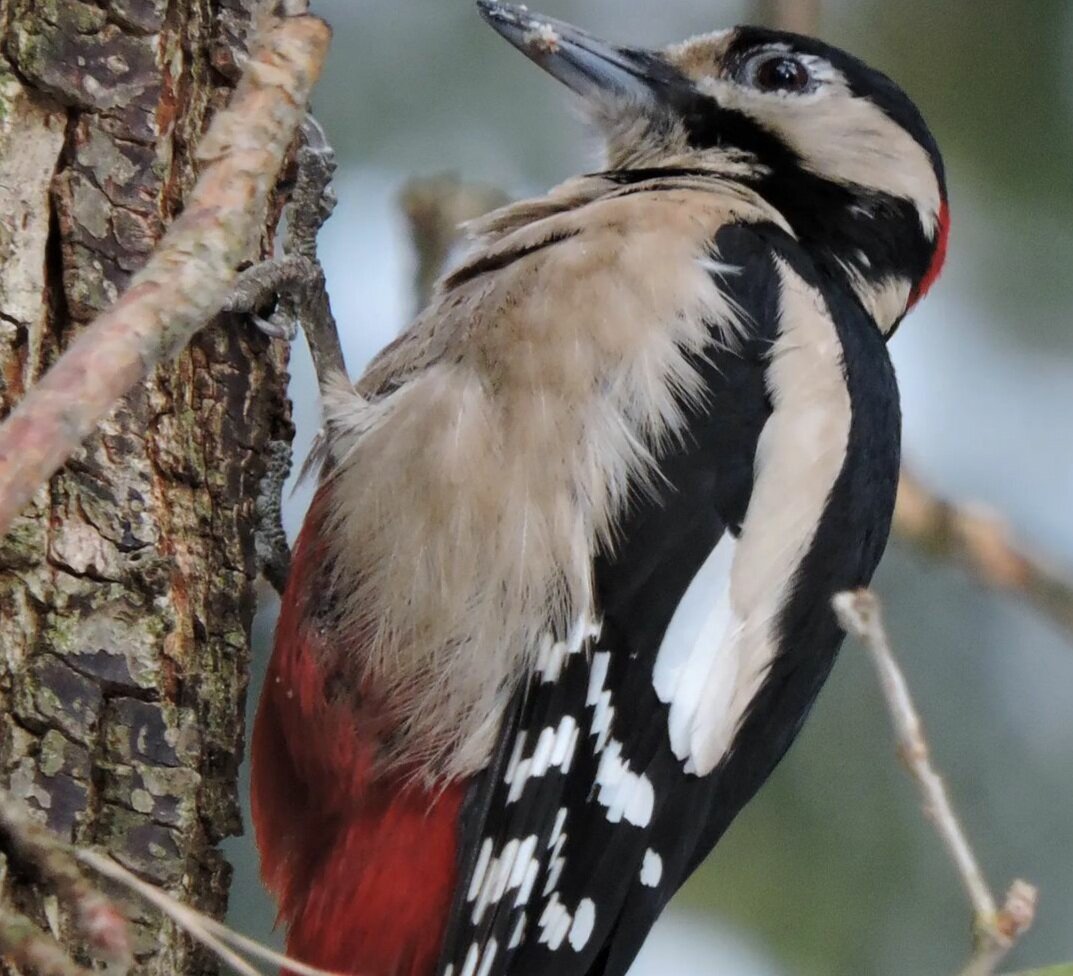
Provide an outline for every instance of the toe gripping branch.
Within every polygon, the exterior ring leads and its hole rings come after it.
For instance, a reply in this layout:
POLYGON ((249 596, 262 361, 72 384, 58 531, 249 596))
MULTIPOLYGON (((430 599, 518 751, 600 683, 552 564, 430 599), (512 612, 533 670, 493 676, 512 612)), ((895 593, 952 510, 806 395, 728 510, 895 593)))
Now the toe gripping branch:
MULTIPOLYGON (((305 333, 321 390, 331 376, 347 371, 316 247, 318 232, 331 214, 336 202, 331 182, 336 166, 333 152, 319 124, 309 115, 302 127, 302 142, 296 153, 296 178, 290 190, 281 255, 241 271, 225 311, 246 316, 266 335, 290 342, 301 327, 305 333), (265 318, 260 312, 272 308, 265 318)), ((282 596, 290 568, 290 552, 281 519, 282 489, 291 469, 291 444, 281 440, 270 447, 267 472, 256 500, 258 526, 255 541, 261 574, 282 596)))
POLYGON ((330 375, 345 371, 345 363, 334 317, 330 305, 323 269, 317 257, 317 235, 335 207, 336 199, 331 183, 336 167, 334 154, 319 123, 310 115, 302 126, 302 143, 297 152, 295 181, 289 197, 281 257, 266 260, 241 272, 225 311, 248 315, 257 327, 269 337, 292 341, 300 328, 305 332, 321 389, 330 375), (264 318, 259 312, 274 303, 274 310, 264 318))

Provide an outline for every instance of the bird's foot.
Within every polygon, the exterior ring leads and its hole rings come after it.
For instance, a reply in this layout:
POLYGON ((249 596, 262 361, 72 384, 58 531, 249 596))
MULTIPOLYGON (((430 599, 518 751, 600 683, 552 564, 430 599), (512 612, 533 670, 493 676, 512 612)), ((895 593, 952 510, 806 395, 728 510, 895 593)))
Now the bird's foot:
MULTIPOLYGON (((288 199, 286 230, 282 242, 282 256, 253 265, 240 273, 224 311, 246 316, 262 332, 272 338, 292 342, 301 328, 305 332, 321 387, 332 373, 345 372, 345 365, 316 247, 318 232, 336 204, 331 182, 335 167, 334 155, 315 119, 309 116, 302 130, 303 141, 296 154, 293 183, 281 185, 279 192, 288 199)), ((281 520, 282 487, 291 470, 290 442, 281 441, 271 444, 267 469, 256 504, 258 520, 255 543, 260 572, 281 595, 286 583, 291 555, 281 520)))
POLYGON ((269 259, 241 272, 225 310, 233 313, 247 315, 256 327, 271 338, 292 342, 300 328, 305 331, 321 386, 330 374, 346 370, 316 246, 318 233, 334 208, 336 200, 331 181, 336 167, 334 155, 319 124, 309 115, 302 127, 303 142, 296 154, 295 176, 291 188, 280 187, 288 199, 286 231, 282 243, 282 257, 269 259))

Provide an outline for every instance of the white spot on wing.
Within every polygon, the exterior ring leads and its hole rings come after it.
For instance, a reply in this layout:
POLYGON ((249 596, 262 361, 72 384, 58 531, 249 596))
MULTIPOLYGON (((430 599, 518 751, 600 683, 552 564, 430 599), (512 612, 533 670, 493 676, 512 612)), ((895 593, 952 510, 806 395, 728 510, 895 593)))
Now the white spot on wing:
POLYGON ((527 916, 524 912, 519 914, 513 931, 508 944, 508 949, 513 949, 520 945, 524 937, 525 931, 527 924, 527 916))
POLYGON ((467 895, 467 900, 471 901, 476 898, 481 888, 490 859, 492 850, 492 839, 486 838, 482 844, 467 895))
POLYGON ((553 892, 547 903, 538 923, 541 929, 541 933, 538 941, 546 945, 553 951, 558 950, 567 936, 572 923, 572 917, 560 900, 558 892, 553 892))
POLYGON ((568 812, 566 807, 559 809, 548 844, 550 855, 548 870, 543 893, 544 897, 549 895, 556 887, 565 863, 562 853, 567 837, 564 828, 568 812))
POLYGON ((476 976, 487 976, 491 971, 498 949, 497 939, 491 938, 485 947, 482 955, 480 967, 476 976))
POLYGON ((507 842, 498 856, 490 856, 490 840, 482 846, 477 868, 484 868, 479 875, 475 869, 474 880, 469 889, 468 900, 476 900, 472 911, 472 923, 478 925, 489 907, 499 904, 510 891, 518 890, 518 895, 514 900, 515 905, 522 904, 527 900, 539 868, 535 855, 538 839, 535 833, 522 840, 514 839, 507 842), (485 854, 485 845, 488 845, 489 855, 485 854))
POLYGON ((595 923, 595 905, 591 899, 583 898, 578 905, 569 932, 569 943, 574 950, 580 952, 588 942, 592 934, 595 923))
POLYGON ((520 844, 515 858, 514 865, 506 886, 507 890, 519 889, 523 885, 528 871, 534 863, 533 858, 537 843, 537 836, 533 834, 520 844))
POLYGON ((651 849, 646 849, 639 877, 641 884, 648 887, 656 888, 662 879, 663 867, 661 856, 651 849))
POLYGON ((567 657, 580 653, 584 648, 589 640, 599 636, 602 627, 586 613, 582 613, 572 625, 565 640, 556 642, 547 633, 543 638, 539 648, 535 668, 544 683, 558 681, 567 657))
POLYGON ((611 703, 611 692, 604 689, 610 661, 610 652, 599 651, 594 654, 590 672, 590 680, 586 701, 588 706, 596 708, 590 727, 590 733, 597 738, 594 750, 597 754, 604 750, 609 739, 611 723, 615 711, 611 703))
POLYGON ((564 773, 568 772, 570 761, 573 755, 579 733, 577 722, 571 716, 566 716, 560 723, 556 736, 550 760, 550 765, 561 768, 564 773))
POLYGON ((597 801, 606 808, 606 818, 614 824, 624 819, 635 826, 647 826, 650 822, 654 806, 654 790, 651 782, 646 775, 634 773, 621 755, 622 745, 616 740, 611 740, 601 756, 596 778, 598 788, 597 801))
POLYGON ((590 670, 590 681, 587 694, 586 703, 590 707, 596 705, 602 692, 607 675, 610 658, 610 653, 605 651, 598 651, 594 654, 590 670))
POLYGON ((539 872, 540 863, 533 857, 527 864, 525 870, 514 904, 515 908, 524 906, 528 903, 539 872))
POLYGON ((460 976, 475 976, 477 966, 480 954, 480 950, 477 943, 472 943, 468 951, 460 976))
POLYGON ((520 734, 513 750, 511 759, 503 780, 509 787, 507 802, 512 804, 520 798, 528 780, 546 775, 550 768, 560 768, 564 773, 569 770, 579 735, 578 722, 571 716, 563 716, 557 727, 546 726, 539 734, 531 756, 523 759, 521 742, 525 734, 520 734))

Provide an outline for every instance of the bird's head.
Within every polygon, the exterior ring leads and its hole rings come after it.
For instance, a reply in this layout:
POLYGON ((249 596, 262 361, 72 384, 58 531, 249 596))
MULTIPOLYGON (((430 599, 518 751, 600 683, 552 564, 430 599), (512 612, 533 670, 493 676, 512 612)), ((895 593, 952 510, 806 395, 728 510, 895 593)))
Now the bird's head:
POLYGON ((578 95, 606 138, 608 168, 618 171, 711 169, 752 187, 778 210, 824 273, 845 276, 884 332, 889 334, 937 278, 944 262, 949 221, 943 163, 935 142, 916 106, 892 80, 853 56, 813 38, 755 27, 741 27, 700 36, 658 51, 612 45, 571 26, 512 5, 478 0, 482 14, 497 31, 578 95))

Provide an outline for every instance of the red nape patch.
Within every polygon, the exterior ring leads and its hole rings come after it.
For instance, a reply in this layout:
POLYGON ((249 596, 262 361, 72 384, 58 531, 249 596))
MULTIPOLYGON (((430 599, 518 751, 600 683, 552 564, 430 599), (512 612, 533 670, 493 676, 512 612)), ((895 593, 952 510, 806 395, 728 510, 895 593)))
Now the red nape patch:
POLYGON ((261 857, 262 878, 279 900, 280 918, 289 925, 288 950, 293 957, 325 969, 362 976, 433 976, 456 884, 457 820, 466 784, 458 783, 431 792, 406 783, 405 774, 383 775, 374 762, 390 728, 381 709, 370 698, 333 699, 328 671, 339 648, 326 644, 331 638, 310 619, 311 607, 326 595, 317 591, 319 570, 326 556, 321 529, 326 500, 322 491, 312 506, 295 548, 272 656, 252 736, 252 816, 261 857))
POLYGON ((947 201, 943 200, 940 207, 938 218, 937 236, 932 260, 923 278, 910 295, 909 305, 910 309, 926 295, 941 274, 946 259, 950 226, 949 206, 947 201))

